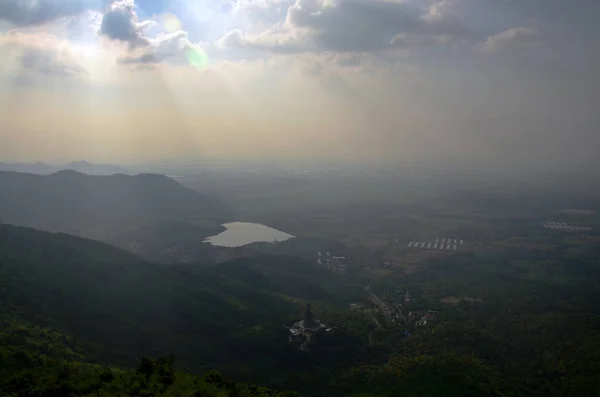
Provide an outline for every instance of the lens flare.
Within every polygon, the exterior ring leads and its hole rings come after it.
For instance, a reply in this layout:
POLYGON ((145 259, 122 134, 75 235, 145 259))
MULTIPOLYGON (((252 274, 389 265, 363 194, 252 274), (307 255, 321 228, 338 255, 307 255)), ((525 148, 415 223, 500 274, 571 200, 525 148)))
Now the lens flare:
POLYGON ((208 58, 206 54, 201 50, 197 48, 191 48, 186 51, 186 56, 190 64, 197 69, 202 70, 206 69, 208 62, 208 58))
POLYGON ((181 23, 177 17, 175 15, 171 14, 166 14, 163 18, 163 24, 166 30, 172 33, 181 30, 181 23))

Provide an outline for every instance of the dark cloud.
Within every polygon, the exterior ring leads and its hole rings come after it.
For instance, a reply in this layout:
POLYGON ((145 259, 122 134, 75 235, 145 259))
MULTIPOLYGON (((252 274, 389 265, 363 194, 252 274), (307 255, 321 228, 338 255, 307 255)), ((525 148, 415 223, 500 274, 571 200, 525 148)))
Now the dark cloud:
POLYGON ((104 14, 98 33, 110 39, 127 43, 131 46, 127 55, 118 59, 118 63, 126 65, 150 65, 162 62, 169 58, 182 58, 186 51, 194 48, 193 44, 189 41, 187 32, 181 30, 171 33, 162 33, 153 38, 147 37, 144 33, 145 29, 154 25, 153 21, 140 21, 136 13, 134 0, 122 0, 112 3, 108 11, 104 14))
POLYGON ((122 0, 112 4, 109 9, 104 15, 101 22, 99 33, 110 39, 129 43, 132 47, 148 45, 149 41, 143 36, 143 29, 152 23, 148 21, 140 22, 137 15, 134 10, 135 5, 133 0, 122 0))
POLYGON ((4 20, 18 26, 22 26, 35 25, 66 16, 74 15, 89 9, 101 9, 109 3, 105 0, 0 0, 0 20, 4 20))
POLYGON ((428 17, 428 13, 402 2, 379 0, 340 0, 327 2, 322 0, 298 0, 288 9, 284 25, 276 25, 268 31, 256 36, 243 36, 240 31, 231 32, 219 41, 219 46, 231 48, 251 48, 276 52, 331 51, 345 52, 366 51, 376 51, 388 49, 395 43, 394 39, 400 35, 426 37, 443 37, 447 39, 468 37, 472 34, 457 18, 450 18, 448 13, 441 10, 433 17, 428 17))

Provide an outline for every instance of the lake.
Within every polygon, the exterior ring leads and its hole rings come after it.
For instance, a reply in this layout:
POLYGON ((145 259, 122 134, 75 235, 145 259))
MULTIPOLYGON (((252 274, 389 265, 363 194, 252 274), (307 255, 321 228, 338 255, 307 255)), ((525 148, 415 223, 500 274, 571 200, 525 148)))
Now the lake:
POLYGON ((283 241, 296 237, 294 236, 261 224, 242 222, 233 222, 222 225, 228 229, 217 235, 206 238, 204 241, 214 246, 227 247, 239 247, 258 242, 266 242, 270 243, 283 241))

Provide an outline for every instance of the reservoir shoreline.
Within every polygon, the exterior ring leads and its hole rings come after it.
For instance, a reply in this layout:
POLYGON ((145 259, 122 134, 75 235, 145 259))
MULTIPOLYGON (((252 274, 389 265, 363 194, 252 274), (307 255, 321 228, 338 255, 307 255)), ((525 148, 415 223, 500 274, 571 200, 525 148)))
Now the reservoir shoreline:
POLYGON ((274 243, 288 240, 295 237, 279 230, 258 223, 240 222, 231 222, 222 225, 226 230, 214 236, 207 237, 204 242, 214 246, 234 248, 239 247, 258 242, 274 243))

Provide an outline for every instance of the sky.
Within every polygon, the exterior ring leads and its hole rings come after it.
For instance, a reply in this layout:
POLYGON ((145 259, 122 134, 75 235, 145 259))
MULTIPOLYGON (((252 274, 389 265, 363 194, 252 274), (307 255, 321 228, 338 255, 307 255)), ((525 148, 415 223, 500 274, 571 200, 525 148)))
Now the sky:
POLYGON ((476 167, 593 167, 600 147, 600 86, 597 75, 600 68, 600 1, 594 0, 70 0, 1 0, 0 9, 0 161, 36 161, 57 162, 77 160, 130 164, 155 161, 234 160, 246 159, 361 162, 460 164, 476 167))

